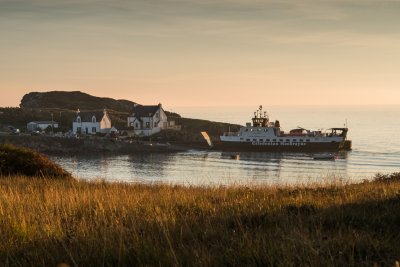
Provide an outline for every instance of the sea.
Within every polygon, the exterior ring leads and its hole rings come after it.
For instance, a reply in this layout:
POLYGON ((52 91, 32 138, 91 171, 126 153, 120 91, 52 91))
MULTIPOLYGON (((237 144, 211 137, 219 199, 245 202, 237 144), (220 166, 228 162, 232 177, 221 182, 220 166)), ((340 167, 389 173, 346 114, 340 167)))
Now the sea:
MULTIPOLYGON (((191 150, 186 152, 172 153, 124 155, 120 156, 106 155, 56 157, 53 159, 77 178, 91 180, 103 180, 117 182, 197 186, 268 185, 299 185, 332 182, 338 182, 355 183, 372 179, 378 173, 387 174, 400 171, 400 105, 395 106, 263 106, 267 110, 271 120, 279 120, 282 128, 286 131, 300 127, 313 130, 347 126, 349 128, 348 139, 352 140, 353 146, 352 151, 337 153, 337 159, 330 161, 313 160, 313 154, 291 153, 241 153, 239 159, 232 159, 230 155, 222 152, 191 150)), ((244 125, 249 122, 258 106, 231 107, 175 107, 166 109, 180 114, 184 117, 231 123, 244 125)))

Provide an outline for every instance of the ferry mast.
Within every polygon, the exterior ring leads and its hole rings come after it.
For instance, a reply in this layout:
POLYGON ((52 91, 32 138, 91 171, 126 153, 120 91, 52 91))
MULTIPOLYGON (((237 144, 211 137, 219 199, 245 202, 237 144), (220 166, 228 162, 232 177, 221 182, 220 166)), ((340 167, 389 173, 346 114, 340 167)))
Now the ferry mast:
POLYGON ((268 127, 269 121, 269 117, 266 111, 263 112, 263 108, 261 104, 256 112, 254 112, 254 116, 252 119, 253 123, 253 127, 268 127))

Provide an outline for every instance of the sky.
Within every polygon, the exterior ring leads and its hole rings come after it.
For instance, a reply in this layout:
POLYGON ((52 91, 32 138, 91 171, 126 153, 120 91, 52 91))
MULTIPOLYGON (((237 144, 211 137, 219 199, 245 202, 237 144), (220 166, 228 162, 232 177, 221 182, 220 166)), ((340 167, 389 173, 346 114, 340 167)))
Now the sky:
POLYGON ((32 91, 81 91, 98 96, 127 99, 144 104, 162 103, 168 106, 224 106, 247 105, 376 105, 400 104, 400 0, 174 0, 0 0, 0 106, 18 106, 23 95, 32 91))

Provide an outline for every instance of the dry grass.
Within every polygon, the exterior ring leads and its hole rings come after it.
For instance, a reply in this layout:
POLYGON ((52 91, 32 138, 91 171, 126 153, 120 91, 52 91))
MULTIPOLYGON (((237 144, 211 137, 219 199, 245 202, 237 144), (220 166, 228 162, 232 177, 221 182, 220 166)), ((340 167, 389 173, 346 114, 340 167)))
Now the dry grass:
POLYGON ((400 179, 370 182, 354 185, 330 185, 310 187, 271 187, 193 188, 158 185, 139 185, 113 184, 102 182, 93 183, 69 180, 51 180, 17 177, 2 177, 0 181, 0 266, 54 266, 58 263, 65 262, 72 266, 220 266, 297 266, 301 265, 312 266, 377 265, 394 266, 400 255, 400 179))

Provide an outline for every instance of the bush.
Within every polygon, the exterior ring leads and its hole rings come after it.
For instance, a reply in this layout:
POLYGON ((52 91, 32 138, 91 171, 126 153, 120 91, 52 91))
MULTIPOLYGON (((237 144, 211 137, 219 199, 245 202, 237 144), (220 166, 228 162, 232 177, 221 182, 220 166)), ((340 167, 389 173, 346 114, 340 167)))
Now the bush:
POLYGON ((393 181, 400 181, 400 172, 394 172, 396 173, 388 174, 383 174, 379 173, 375 175, 374 180, 380 182, 387 182, 389 183, 393 181))
POLYGON ((56 178, 72 178, 71 174, 66 171, 58 165, 51 161, 47 156, 26 148, 18 147, 8 144, 0 144, 0 175, 19 175, 30 176, 56 178))

